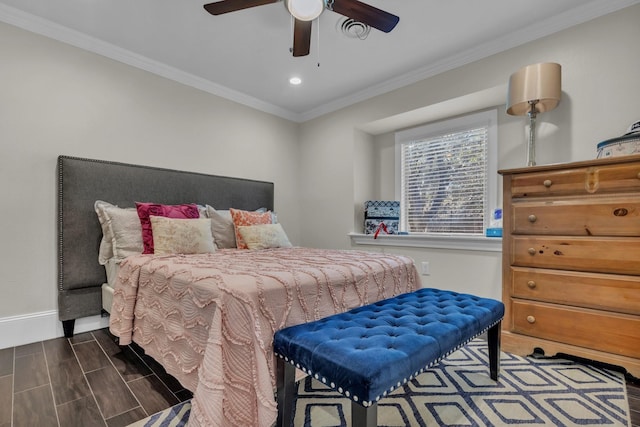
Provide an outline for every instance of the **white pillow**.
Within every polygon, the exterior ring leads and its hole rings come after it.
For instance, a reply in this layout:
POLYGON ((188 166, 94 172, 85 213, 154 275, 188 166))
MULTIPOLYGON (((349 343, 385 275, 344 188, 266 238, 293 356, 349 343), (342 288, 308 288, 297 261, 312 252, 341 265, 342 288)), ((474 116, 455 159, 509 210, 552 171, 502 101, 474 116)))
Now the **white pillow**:
POLYGON ((96 212, 103 231, 103 238, 100 245, 98 261, 102 266, 110 259, 114 259, 119 262, 128 256, 142 253, 143 249, 142 240, 142 231, 139 217, 135 208, 121 208, 110 203, 98 200, 94 204, 94 208, 96 212))
POLYGON ((154 253, 159 255, 168 254, 190 254, 213 253, 215 250, 214 240, 212 236, 211 226, 211 222, 210 218, 182 219, 170 218, 151 215, 150 219, 153 236, 154 248, 154 253))
POLYGON ((245 226, 239 226, 238 230, 249 250, 250 249, 261 249, 287 247, 293 247, 280 223, 276 224, 265 224, 245 226))
POLYGON ((233 221, 229 210, 218 210, 207 204, 207 215, 211 221, 211 230, 216 247, 220 249, 227 248, 236 248, 236 241, 233 221))

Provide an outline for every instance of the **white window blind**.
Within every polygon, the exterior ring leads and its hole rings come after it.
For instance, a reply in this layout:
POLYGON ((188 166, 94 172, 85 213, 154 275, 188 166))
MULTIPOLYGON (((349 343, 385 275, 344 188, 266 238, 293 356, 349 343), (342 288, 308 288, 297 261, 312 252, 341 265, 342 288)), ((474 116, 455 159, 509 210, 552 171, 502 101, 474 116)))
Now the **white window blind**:
POLYGON ((492 138, 495 138, 495 110, 494 114, 480 113, 402 132, 397 135, 400 174, 399 179, 401 207, 401 229, 410 233, 417 233, 477 236, 483 236, 487 219, 491 209, 490 186, 495 180, 489 179, 496 169, 492 167, 492 138))

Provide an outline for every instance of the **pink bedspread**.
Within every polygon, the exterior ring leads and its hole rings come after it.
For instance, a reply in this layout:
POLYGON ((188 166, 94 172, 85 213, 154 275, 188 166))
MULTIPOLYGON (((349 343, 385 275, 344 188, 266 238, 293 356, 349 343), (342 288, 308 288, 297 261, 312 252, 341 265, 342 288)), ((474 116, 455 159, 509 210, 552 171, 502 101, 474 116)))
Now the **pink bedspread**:
POLYGON ((115 289, 110 322, 110 332, 119 337, 121 346, 134 341, 159 362, 188 389, 194 392, 189 426, 272 426, 278 410, 274 399, 275 369, 272 342, 274 332, 283 327, 310 321, 417 289, 420 285, 420 279, 412 260, 407 257, 373 252, 324 250, 300 248, 257 250, 220 250, 213 254, 164 256, 142 255, 127 258, 121 265, 115 289))

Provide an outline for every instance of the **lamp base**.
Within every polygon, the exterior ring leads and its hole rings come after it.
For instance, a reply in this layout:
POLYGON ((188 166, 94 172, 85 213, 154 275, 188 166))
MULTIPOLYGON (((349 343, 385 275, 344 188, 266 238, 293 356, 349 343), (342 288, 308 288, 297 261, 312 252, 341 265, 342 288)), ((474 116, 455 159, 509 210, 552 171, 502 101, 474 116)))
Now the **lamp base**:
POLYGON ((537 111, 536 110, 536 104, 539 100, 534 100, 529 102, 530 106, 530 110, 528 114, 530 119, 530 124, 528 144, 527 159, 527 166, 536 166, 535 156, 535 132, 537 111))

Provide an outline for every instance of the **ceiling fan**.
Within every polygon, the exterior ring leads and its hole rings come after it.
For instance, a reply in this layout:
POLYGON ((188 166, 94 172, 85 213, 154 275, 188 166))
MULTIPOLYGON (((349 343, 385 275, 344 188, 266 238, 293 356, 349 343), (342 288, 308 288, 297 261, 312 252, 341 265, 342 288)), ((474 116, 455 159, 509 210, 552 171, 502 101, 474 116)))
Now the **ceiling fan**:
MULTIPOLYGON (((308 55, 310 50, 312 21, 322 13, 325 8, 386 33, 390 32, 399 23, 399 17, 377 8, 356 0, 284 0, 285 5, 295 20, 294 26, 293 55, 295 57, 308 55)), ((223 0, 212 3, 205 4, 204 9, 212 15, 219 15, 240 10, 277 2, 281 0, 223 0)))

